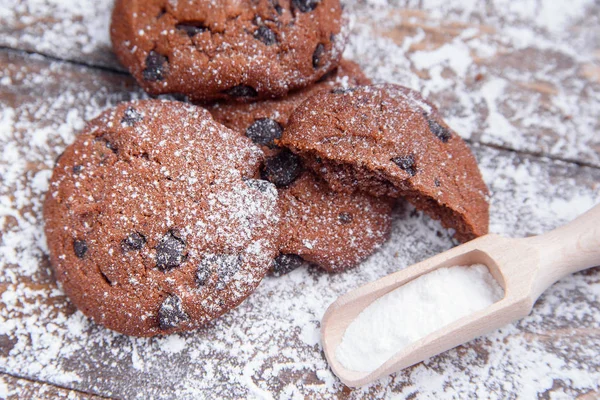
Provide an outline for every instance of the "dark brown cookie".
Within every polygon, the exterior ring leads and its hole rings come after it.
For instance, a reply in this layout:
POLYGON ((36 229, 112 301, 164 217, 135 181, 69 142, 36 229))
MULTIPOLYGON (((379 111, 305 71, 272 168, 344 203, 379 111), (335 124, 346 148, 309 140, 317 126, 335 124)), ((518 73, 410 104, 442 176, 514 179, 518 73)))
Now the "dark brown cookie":
POLYGON ((413 204, 441 222, 445 227, 455 229, 457 240, 466 241, 487 233, 489 216, 488 191, 479 171, 476 161, 466 143, 443 122, 436 108, 414 91, 397 85, 385 84, 362 87, 341 93, 321 92, 300 105, 292 115, 279 143, 301 156, 307 166, 325 179, 334 190, 352 193, 358 189, 379 196, 405 197, 413 204))
POLYGON ((320 91, 342 90, 361 85, 368 85, 372 83, 364 74, 356 63, 346 60, 341 60, 339 66, 325 76, 317 83, 308 87, 290 93, 285 97, 249 103, 229 102, 219 102, 211 104, 205 106, 213 116, 215 120, 230 128, 244 133, 257 144, 271 146, 274 139, 279 138, 291 115, 295 108, 308 98, 320 91))
MULTIPOLYGON (((328 271, 338 272, 355 266, 375 251, 389 236, 391 225, 392 200, 375 197, 358 192, 351 194, 334 192, 322 181, 313 175, 310 171, 306 171, 288 187, 279 191, 281 214, 281 236, 279 247, 281 254, 296 255, 328 271)), ((281 270, 281 260, 276 258, 274 269, 281 270)))
POLYGON ((147 100, 121 104, 91 121, 72 145, 68 147, 56 165, 44 206, 45 229, 52 262, 57 278, 72 301, 82 312, 108 328, 130 335, 149 336, 193 329, 217 317, 236 306, 254 290, 270 267, 276 252, 279 216, 276 191, 271 184, 255 179, 262 160, 262 152, 246 138, 213 121, 208 112, 201 108, 177 102, 147 100))
POLYGON ((151 94, 180 93, 187 95, 192 100, 234 99, 243 101, 282 96, 292 90, 305 87, 315 82, 338 64, 345 45, 346 37, 339 0, 264 0, 231 2, 206 0, 180 1, 156 0, 117 0, 112 16, 111 35, 114 50, 121 63, 128 68, 142 87, 151 94))
POLYGON ((260 101, 255 103, 221 103, 207 107, 217 121, 244 134, 261 146, 268 157, 263 168, 263 178, 272 182, 278 187, 280 206, 282 210, 280 249, 281 254, 274 262, 274 274, 286 273, 301 264, 299 257, 329 271, 339 271, 355 266, 379 247, 388 237, 391 225, 391 201, 377 198, 363 193, 346 194, 333 192, 328 186, 309 171, 304 170, 300 158, 274 145, 274 140, 280 137, 293 110, 310 96, 321 91, 341 91, 370 82, 355 63, 343 60, 338 68, 317 84, 291 94, 281 99, 260 101))

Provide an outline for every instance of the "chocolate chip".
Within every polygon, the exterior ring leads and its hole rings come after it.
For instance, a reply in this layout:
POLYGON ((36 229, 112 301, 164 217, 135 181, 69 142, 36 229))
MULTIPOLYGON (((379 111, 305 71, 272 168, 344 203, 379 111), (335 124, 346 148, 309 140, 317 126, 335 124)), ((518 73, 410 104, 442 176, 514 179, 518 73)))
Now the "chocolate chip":
POLYGON ((250 187, 250 188, 255 189, 262 193, 267 193, 272 190, 274 190, 274 187, 272 183, 266 180, 256 179, 247 179, 243 181, 250 187))
POLYGON ((277 121, 267 118, 257 120, 245 130, 246 136, 250 138, 254 143, 271 147, 276 147, 273 140, 278 139, 282 136, 283 130, 282 126, 277 121))
POLYGON ((312 56, 312 64, 314 69, 318 68, 323 56, 325 52, 325 48, 323 44, 318 44, 315 49, 312 56))
POLYGON ((207 30, 206 26, 199 22, 186 22, 184 23, 180 23, 175 26, 176 28, 177 29, 185 33, 190 37, 192 37, 199 33, 201 33, 207 30))
POLYGON ((440 181, 437 179, 434 180, 434 184, 436 187, 440 187, 441 185, 440 181))
MULTIPOLYGON (((103 136, 100 136, 95 138, 95 142, 103 142, 105 147, 110 150, 114 153, 116 154, 118 151, 117 146, 112 143, 107 139, 103 136)), ((104 154, 101 154, 102 157, 104 157, 104 154)))
POLYGON ((276 12, 280 15, 282 15, 283 11, 283 9, 277 2, 274 6, 276 12))
POLYGON ((255 31, 254 36, 256 39, 261 41, 267 45, 272 45, 276 43, 277 43, 277 37, 274 31, 269 28, 265 26, 261 26, 255 31))
POLYGON ((217 282, 216 289, 220 290, 224 289, 228 282, 232 279, 235 274, 240 268, 242 264, 242 259, 241 255, 216 255, 217 272, 219 277, 219 281, 217 282))
POLYGON ((211 274, 211 264, 212 263, 208 262, 208 258, 204 258, 200 263, 197 269, 196 276, 196 280, 198 285, 203 287, 206 283, 211 274))
POLYGON ((169 295, 163 302, 160 307, 158 314, 159 329, 166 330, 180 326, 184 322, 190 318, 183 309, 182 301, 177 295, 169 295))
POLYGON ((344 94, 353 92, 357 90, 357 88, 338 88, 331 90, 331 93, 334 94, 344 94))
POLYGON ((75 255, 79 258, 84 258, 84 257, 88 250, 87 243, 83 240, 79 240, 77 239, 73 241, 73 246, 75 255))
POLYGON ((262 172, 263 178, 274 184, 278 187, 283 187, 287 186, 296 180, 302 172, 302 165, 299 157, 288 150, 284 150, 272 157, 266 159, 264 168, 262 172))
POLYGON ((141 234, 137 232, 134 232, 122 240, 121 244, 124 251, 139 250, 143 248, 146 243, 145 237, 141 234))
POLYGON ((427 114, 426 116, 430 131, 443 142, 446 143, 452 137, 451 132, 436 121, 432 119, 427 117, 427 114))
POLYGON ((212 272, 216 271, 218 278, 216 286, 216 290, 223 290, 236 273, 240 268, 242 264, 242 257, 238 254, 209 254, 202 259, 197 271, 197 281, 199 285, 204 285, 212 272))
POLYGON ((184 263, 186 257, 184 253, 185 247, 185 242, 181 239, 177 237, 173 231, 169 231, 163 237, 156 248, 156 264, 160 271, 166 271, 179 266, 183 261, 184 263))
POLYGON ((274 276, 280 276, 286 274, 299 267, 303 262, 302 258, 297 255, 293 254, 281 254, 273 260, 272 267, 272 271, 274 276))
POLYGON ((343 224, 347 224, 351 222, 352 222, 353 218, 352 214, 347 212, 343 212, 338 215, 338 220, 343 224))
POLYGON ((320 2, 320 0, 292 0, 292 2, 293 6, 302 12, 309 12, 314 10, 320 2))
POLYGON ((132 107, 128 107, 125 111, 122 120, 121 118, 121 123, 122 125, 130 127, 141 121, 143 117, 139 112, 132 107))
POLYGON ((390 160, 393 162, 399 167, 403 170, 407 172, 410 176, 414 176, 415 175, 417 171, 414 158, 411 154, 407 156, 401 156, 393 158, 390 160))
POLYGON ((83 166, 81 165, 74 165, 72 169, 73 174, 79 174, 83 170, 83 166))
POLYGON ((166 75, 166 65, 168 61, 166 57, 154 51, 150 51, 145 61, 146 67, 143 72, 143 78, 147 81, 161 81, 165 79, 166 75))
POLYGON ((243 85, 239 85, 231 88, 225 91, 224 93, 230 96, 235 97, 257 97, 258 95, 257 91, 253 88, 251 86, 243 85))

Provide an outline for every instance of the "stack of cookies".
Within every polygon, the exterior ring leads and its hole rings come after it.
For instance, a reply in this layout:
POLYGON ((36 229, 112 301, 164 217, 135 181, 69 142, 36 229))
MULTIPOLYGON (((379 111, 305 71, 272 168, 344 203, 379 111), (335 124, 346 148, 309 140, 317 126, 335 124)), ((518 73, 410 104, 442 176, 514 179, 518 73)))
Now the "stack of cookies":
POLYGON ((56 276, 76 307, 102 325, 129 335, 152 336, 197 328, 240 304, 253 291, 267 273, 284 274, 306 261, 333 273, 358 265, 388 238, 395 199, 403 197, 456 232, 455 237, 463 242, 487 233, 488 217, 487 190, 470 149, 442 120, 436 108, 412 90, 391 84, 372 85, 355 63, 341 59, 346 39, 340 0, 166 1, 116 0, 111 30, 115 54, 150 95, 175 94, 187 101, 145 100, 123 103, 93 119, 56 162, 44 208, 48 243, 56 276))

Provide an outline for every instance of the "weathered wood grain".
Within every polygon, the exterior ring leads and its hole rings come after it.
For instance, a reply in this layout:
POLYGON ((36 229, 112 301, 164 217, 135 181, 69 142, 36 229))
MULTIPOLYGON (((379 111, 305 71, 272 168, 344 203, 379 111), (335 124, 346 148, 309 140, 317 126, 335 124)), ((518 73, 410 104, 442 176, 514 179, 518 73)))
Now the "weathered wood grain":
POLYGON ((566 20, 563 26, 552 28, 537 20, 543 6, 553 2, 519 2, 524 9, 537 8, 537 13, 514 13, 503 1, 487 1, 485 7, 470 7, 459 2, 436 3, 438 9, 428 6, 428 2, 407 2, 413 9, 392 9, 385 20, 368 6, 354 8, 358 20, 367 26, 375 37, 382 36, 394 44, 386 44, 388 57, 379 57, 378 50, 364 51, 364 43, 350 40, 351 56, 359 60, 369 75, 377 75, 380 70, 393 69, 388 75, 394 80, 421 90, 438 105, 449 122, 465 137, 477 142, 600 167, 600 120, 597 116, 597 106, 600 101, 600 81, 598 77, 600 38, 600 3, 591 4, 586 13, 566 20))
MULTIPOLYGON (((480 396, 493 398, 590 396, 599 391, 600 363, 596 349, 600 348, 600 268, 567 278, 548 290, 528 318, 367 387, 352 391, 340 384, 327 367, 317 340, 320 317, 331 301, 347 291, 453 246, 450 236, 440 226, 403 203, 397 208, 391 241, 360 267, 342 274, 328 274, 313 268, 302 268, 282 278, 267 277, 256 293, 237 309, 207 327, 196 332, 164 338, 137 339, 115 334, 95 325, 76 312, 54 282, 45 254, 45 244, 41 229, 41 201, 54 159, 71 140, 84 122, 115 102, 143 95, 127 76, 4 50, 0 54, 0 104, 2 108, 0 148, 4 149, 0 161, 0 299, 0 371, 107 397, 128 398, 268 397, 383 398, 393 395, 443 398, 480 396)), ((600 169, 476 145, 474 149, 492 193, 491 227, 493 232, 516 236, 540 233, 567 221, 600 200, 600 169)))
POLYGON ((96 66, 100 66, 115 69, 123 69, 118 63, 111 49, 108 28, 113 4, 112 0, 77 2, 44 0, 35 2, 31 1, 6 0, 1 4, 2 10, 0 17, 0 46, 14 48, 47 55, 58 58, 96 66))
POLYGON ((17 378, 6 374, 0 373, 0 398, 8 400, 17 400, 21 399, 40 400, 62 399, 77 400, 101 400, 103 397, 91 394, 84 393, 48 384, 20 378, 17 378))

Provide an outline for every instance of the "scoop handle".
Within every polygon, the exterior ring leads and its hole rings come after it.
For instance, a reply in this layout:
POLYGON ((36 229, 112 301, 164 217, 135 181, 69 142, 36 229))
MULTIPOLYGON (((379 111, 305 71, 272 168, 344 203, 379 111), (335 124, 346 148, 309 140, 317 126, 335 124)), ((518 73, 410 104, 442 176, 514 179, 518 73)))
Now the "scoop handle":
POLYGON ((526 239, 529 245, 535 247, 538 251, 540 259, 538 274, 536 278, 532 294, 535 300, 550 286, 560 279, 570 274, 589 268, 600 265, 600 203, 570 223, 542 235, 526 239))

